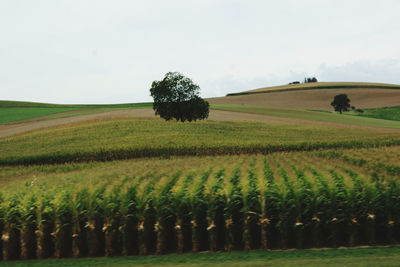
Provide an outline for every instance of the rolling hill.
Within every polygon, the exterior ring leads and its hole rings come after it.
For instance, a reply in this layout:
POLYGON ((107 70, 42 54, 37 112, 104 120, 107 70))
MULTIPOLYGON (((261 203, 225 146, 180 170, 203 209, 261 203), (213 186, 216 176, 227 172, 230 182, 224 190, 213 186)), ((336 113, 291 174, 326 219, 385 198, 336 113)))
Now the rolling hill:
POLYGON ((376 83, 350 82, 320 82, 314 83, 287 85, 261 88, 252 90, 229 94, 224 97, 209 98, 208 101, 212 104, 247 105, 298 109, 317 110, 332 110, 331 103, 335 95, 344 93, 348 95, 351 101, 351 104, 357 108, 375 108, 395 106, 400 105, 400 85, 376 83))

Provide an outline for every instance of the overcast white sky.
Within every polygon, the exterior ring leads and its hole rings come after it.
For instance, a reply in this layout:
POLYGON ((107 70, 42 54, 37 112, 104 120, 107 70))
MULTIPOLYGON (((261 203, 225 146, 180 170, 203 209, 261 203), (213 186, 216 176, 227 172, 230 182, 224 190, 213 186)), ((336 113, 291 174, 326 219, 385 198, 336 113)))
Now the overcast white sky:
POLYGON ((359 81, 400 83, 400 1, 396 0, 236 0, 148 0, 144 1, 100 0, 0 0, 0 99, 63 103, 119 103, 151 101, 149 89, 153 80, 160 80, 168 71, 179 71, 200 85, 202 97, 222 96, 229 92, 235 92, 273 85, 283 84, 309 76, 315 76, 321 81, 359 81))

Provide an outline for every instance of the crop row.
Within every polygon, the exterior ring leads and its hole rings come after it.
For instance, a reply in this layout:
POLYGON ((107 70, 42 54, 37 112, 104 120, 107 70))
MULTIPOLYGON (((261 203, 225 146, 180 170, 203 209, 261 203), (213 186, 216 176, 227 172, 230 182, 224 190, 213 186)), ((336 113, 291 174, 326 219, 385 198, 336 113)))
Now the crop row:
POLYGON ((349 156, 343 151, 337 150, 331 150, 329 151, 320 151, 315 153, 315 155, 321 158, 334 159, 339 159, 346 163, 357 166, 361 167, 367 165, 367 168, 376 172, 385 172, 389 175, 394 176, 400 176, 400 166, 392 164, 387 164, 380 161, 376 160, 369 161, 364 158, 349 156))
POLYGON ((276 152, 309 151, 324 149, 353 148, 364 148, 386 146, 396 146, 400 145, 400 140, 389 140, 385 141, 350 141, 328 142, 307 142, 287 144, 258 144, 242 145, 238 146, 234 145, 202 146, 172 147, 161 147, 127 148, 81 152, 73 152, 53 153, 25 156, 16 156, 0 158, 0 166, 15 165, 33 165, 54 164, 73 163, 99 161, 104 161, 123 160, 135 158, 175 156, 205 156, 228 155, 255 154, 268 154, 276 152))
POLYGON ((37 196, 33 193, 24 195, 16 194, 0 200, 0 259, 7 260, 58 257, 71 257, 161 254, 165 253, 234 250, 303 248, 387 244, 400 243, 400 184, 394 180, 384 181, 374 173, 367 184, 357 173, 349 169, 344 169, 351 178, 352 185, 345 185, 344 178, 339 172, 331 170, 328 177, 311 167, 307 167, 315 184, 311 183, 311 179, 290 161, 275 163, 281 181, 277 184, 275 174, 268 160, 264 158, 262 177, 258 177, 254 161, 244 170, 239 166, 227 175, 224 168, 216 172, 206 171, 194 180, 194 173, 181 178, 179 172, 172 175, 157 188, 158 179, 152 180, 137 194, 141 182, 115 185, 107 189, 105 185, 91 191, 83 189, 73 194, 67 190, 56 194, 49 192, 37 196), (295 177, 290 179, 288 167, 295 177), (248 182, 244 185, 240 182, 244 177, 248 182))

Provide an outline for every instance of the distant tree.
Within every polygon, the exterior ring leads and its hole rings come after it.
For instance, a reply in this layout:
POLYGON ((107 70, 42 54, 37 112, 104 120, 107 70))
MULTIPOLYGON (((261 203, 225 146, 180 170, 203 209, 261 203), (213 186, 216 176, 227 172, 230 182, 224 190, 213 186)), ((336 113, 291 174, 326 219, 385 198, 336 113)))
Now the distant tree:
POLYGON ((350 100, 346 94, 340 94, 335 96, 333 101, 331 104, 334 108, 335 111, 339 111, 341 115, 342 113, 342 111, 348 111, 350 107, 350 100))
POLYGON ((154 99, 153 108, 155 110, 155 114, 158 115, 166 120, 176 119, 178 121, 185 122, 183 121, 201 120, 207 118, 209 113, 209 103, 201 98, 199 95, 200 87, 197 85, 190 79, 177 72, 168 72, 162 81, 153 81, 150 91, 151 95, 154 99))
POLYGON ((305 77, 304 79, 304 83, 307 83, 318 82, 317 78, 315 77, 309 78, 311 77, 305 77))

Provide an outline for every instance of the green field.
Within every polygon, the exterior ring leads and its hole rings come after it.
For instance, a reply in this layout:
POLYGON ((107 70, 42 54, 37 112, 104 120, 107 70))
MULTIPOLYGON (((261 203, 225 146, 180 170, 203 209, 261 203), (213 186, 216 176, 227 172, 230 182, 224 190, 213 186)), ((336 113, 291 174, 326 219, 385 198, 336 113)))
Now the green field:
POLYGON ((364 114, 359 115, 361 116, 354 116, 346 114, 340 114, 328 112, 301 110, 278 108, 274 108, 262 106, 234 105, 212 105, 211 108, 213 109, 258 114, 302 119, 320 121, 366 126, 377 127, 400 128, 400 121, 395 120, 400 115, 399 107, 376 109, 372 110, 366 109, 364 114), (392 117, 392 121, 388 119, 392 117))
POLYGON ((294 125, 267 124, 256 122, 214 122, 210 121, 194 123, 181 123, 173 121, 167 122, 157 119, 142 120, 138 119, 105 119, 88 122, 75 123, 48 129, 16 137, 0 140, 0 164, 30 164, 74 162, 85 161, 121 159, 150 156, 150 157, 168 155, 218 155, 248 153, 267 153, 277 151, 288 151, 335 147, 348 147, 367 146, 380 143, 395 144, 399 142, 399 136, 398 132, 392 132, 358 129, 350 129, 294 125))
POLYGON ((317 82, 313 83, 305 83, 286 85, 268 87, 262 88, 246 91, 235 93, 228 94, 228 96, 261 93, 275 92, 284 91, 307 90, 324 89, 368 89, 366 88, 375 89, 400 89, 400 85, 392 84, 378 83, 356 82, 317 82))
POLYGON ((118 109, 131 109, 152 107, 152 103, 122 104, 98 105, 62 105, 41 103, 12 101, 0 101, 0 124, 5 124, 30 119, 38 120, 43 119, 48 119, 66 117, 110 111, 118 109))
POLYGON ((66 113, 72 111, 77 112, 82 111, 81 109, 77 108, 65 108, 61 107, 45 108, 32 107, 28 108, 0 108, 0 124, 6 124, 12 122, 28 119, 36 117, 40 117, 52 114, 66 113))
POLYGON ((32 107, 41 108, 78 108, 82 109, 87 108, 131 108, 148 107, 152 107, 152 103, 148 102, 138 103, 113 104, 54 104, 46 103, 32 102, 14 101, 0 100, 0 108, 34 108, 32 107))
POLYGON ((357 116, 374 118, 387 120, 400 121, 400 106, 396 106, 392 107, 387 107, 371 109, 364 109, 362 113, 356 112, 351 112, 352 115, 356 115, 357 116))

